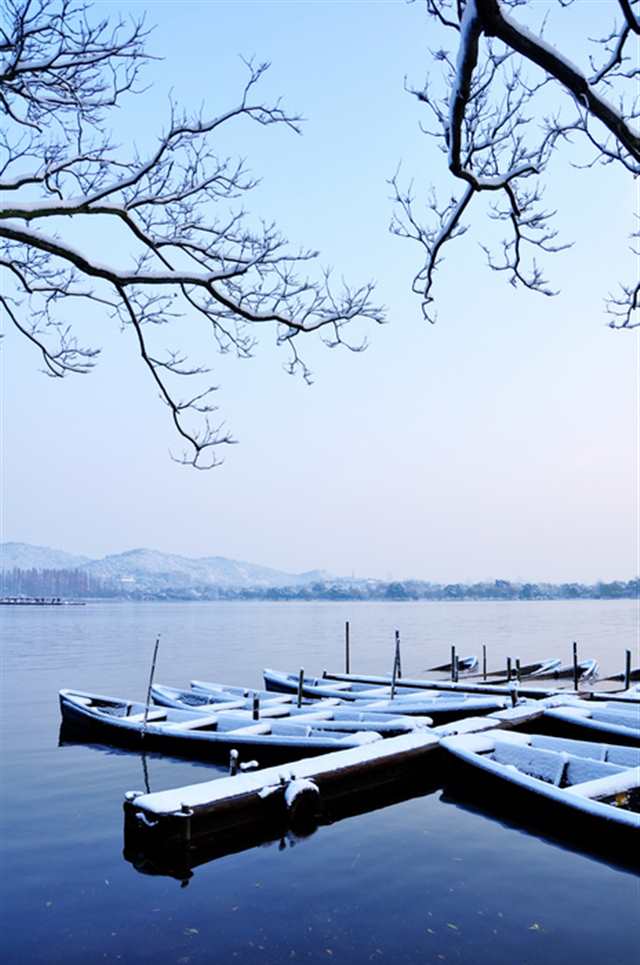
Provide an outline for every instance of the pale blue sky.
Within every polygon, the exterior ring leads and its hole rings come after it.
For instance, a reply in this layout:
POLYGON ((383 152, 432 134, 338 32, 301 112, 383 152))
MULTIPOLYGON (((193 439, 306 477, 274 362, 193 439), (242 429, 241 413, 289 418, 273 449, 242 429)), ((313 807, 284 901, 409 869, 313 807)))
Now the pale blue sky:
MULTIPOLYGON (((165 59, 148 67, 152 90, 128 101, 118 118, 117 139, 125 144, 161 127, 169 88, 182 103, 217 111, 233 101, 243 77, 238 53, 273 61, 263 85, 265 98, 283 93, 288 106, 307 117, 302 138, 282 130, 239 128, 222 151, 241 151, 263 181, 251 205, 256 214, 276 218, 293 242, 322 249, 322 261, 354 281, 377 278, 379 297, 389 308, 389 325, 370 328, 370 349, 357 356, 308 342, 307 354, 316 378, 312 388, 282 372, 284 357, 267 337, 253 361, 222 358, 196 334, 188 342, 213 365, 222 415, 240 444, 227 450, 223 468, 200 474, 170 463, 166 451, 175 443, 166 414, 136 357, 131 334, 121 334, 106 320, 87 317, 85 329, 105 351, 94 374, 55 382, 42 376, 32 348, 9 332, 2 351, 3 415, 2 537, 96 555, 142 546, 189 555, 224 555, 297 571, 320 566, 337 573, 439 580, 628 578, 637 572, 637 437, 638 339, 606 329, 602 297, 636 270, 627 241, 637 200, 630 179, 608 168, 576 173, 561 157, 551 168, 547 205, 561 209, 557 224, 576 247, 547 263, 548 277, 563 292, 554 300, 514 290, 486 268, 478 242, 486 226, 478 211, 473 232, 451 250, 439 276, 439 324, 425 324, 410 286, 420 252, 387 232, 391 211, 386 182, 400 160, 417 185, 448 182, 440 153, 418 130, 421 108, 402 88, 405 75, 420 84, 428 66, 429 28, 420 3, 279 3, 263 2, 100 4, 100 10, 145 10, 157 27, 149 46, 165 59)), ((581 1, 586 35, 613 4, 581 1)))

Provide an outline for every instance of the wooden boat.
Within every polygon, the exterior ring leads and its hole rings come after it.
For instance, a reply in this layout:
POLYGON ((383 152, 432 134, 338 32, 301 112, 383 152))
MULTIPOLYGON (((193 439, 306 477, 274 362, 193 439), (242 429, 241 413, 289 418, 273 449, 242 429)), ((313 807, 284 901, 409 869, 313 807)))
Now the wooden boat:
MULTIPOLYGON (((171 707, 178 709, 195 709, 213 712, 227 710, 243 710, 252 712, 254 700, 257 700, 261 716, 285 716, 289 714, 294 702, 293 696, 274 694, 267 691, 247 691, 247 696, 238 694, 239 688, 233 688, 234 692, 221 688, 209 691, 194 689, 186 690, 154 683, 151 693, 154 701, 157 705, 171 707)), ((314 706, 312 702, 306 701, 304 707, 314 706)), ((337 706, 338 701, 332 703, 337 706)))
MULTIPOLYGON (((569 663, 536 674, 537 679, 572 679, 574 675, 574 668, 573 663, 569 663)), ((578 670, 578 679, 583 681, 597 677, 599 669, 599 665, 595 659, 590 658, 579 662, 577 666, 578 670)))
MULTIPOLYGON (((457 669, 460 674, 472 673, 478 667, 478 657, 473 655, 457 658, 457 669)), ((451 672, 452 668, 452 664, 450 663, 428 668, 425 672, 451 672)))
MULTIPOLYGON (((561 663, 560 658, 550 658, 545 660, 535 661, 528 664, 521 665, 518 671, 514 664, 512 668, 512 677, 519 673, 519 678, 530 678, 543 677, 549 673, 559 668, 561 663)), ((506 668, 486 672, 486 677, 489 678, 501 677, 506 679, 506 668)), ((476 677, 484 676, 483 674, 473 674, 472 676, 476 677)))
MULTIPOLYGON (((625 672, 620 672, 600 679, 603 681, 607 681, 624 682, 626 678, 625 672)), ((633 682, 640 681, 640 667, 630 669, 629 680, 633 682)))
POLYGON ((552 723, 565 734, 584 735, 585 739, 602 740, 617 740, 633 746, 640 746, 640 705, 636 703, 615 701, 574 700, 567 705, 547 709, 543 717, 552 723))
MULTIPOLYGON (((288 697, 270 694, 267 699, 259 701, 256 711, 260 720, 279 718, 296 722, 302 718, 321 722, 323 730, 340 732, 374 731, 385 737, 395 736, 431 726, 432 718, 403 715, 393 715, 361 710, 358 704, 342 705, 336 700, 321 700, 308 702, 299 707, 288 697)), ((193 692, 157 684, 152 687, 151 694, 156 704, 185 710, 192 707, 193 692)), ((206 703, 207 695, 203 693, 195 695, 203 702, 199 706, 199 712, 215 714, 220 706, 229 707, 229 703, 234 704, 234 714, 242 715, 249 723, 252 719, 253 702, 251 698, 244 699, 242 706, 238 707, 239 701, 206 703)))
MULTIPOLYGON (((487 713, 510 706, 510 699, 506 696, 479 696, 460 693, 444 693, 419 689, 402 688, 391 699, 391 689, 388 685, 374 686, 348 681, 329 681, 323 678, 304 677, 302 691, 305 696, 318 698, 323 697, 339 698, 346 702, 356 702, 360 708, 380 713, 394 714, 426 715, 439 724, 471 714, 487 713)), ((265 668, 264 678, 268 691, 295 693, 298 688, 298 675, 265 668)))
POLYGON ((490 731, 482 734, 464 735, 443 738, 440 745, 457 760, 474 769, 485 786, 488 776, 495 778, 505 787, 516 787, 529 793, 533 809, 543 800, 593 820, 602 829, 607 825, 632 832, 636 841, 640 830, 640 753, 636 748, 501 731, 490 731))
POLYGON ((288 760, 361 746, 382 739, 378 732, 361 730, 352 734, 326 729, 323 722, 312 715, 300 714, 294 722, 277 720, 249 721, 243 708, 204 713, 197 710, 151 707, 124 699, 65 689, 60 691, 60 705, 63 722, 93 733, 109 743, 121 743, 164 751, 172 754, 226 760, 231 749, 260 758, 288 760))
POLYGON ((245 700, 257 697, 260 701, 269 700, 279 700, 284 703, 291 703, 298 691, 278 694, 266 689, 241 687, 236 685, 229 685, 217 682, 197 680, 190 681, 191 692, 199 698, 204 695, 208 698, 218 700, 241 699, 245 700))

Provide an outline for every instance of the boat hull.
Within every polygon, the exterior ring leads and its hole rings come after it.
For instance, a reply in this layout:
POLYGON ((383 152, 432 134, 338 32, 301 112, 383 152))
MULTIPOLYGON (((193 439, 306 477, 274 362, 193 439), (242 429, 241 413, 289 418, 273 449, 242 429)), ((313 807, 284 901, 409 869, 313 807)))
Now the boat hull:
MULTIPOLYGON (((346 734, 308 739, 290 736, 245 734, 222 730, 174 730, 150 720, 146 726, 141 722, 132 723, 121 717, 98 716, 60 692, 60 708, 64 726, 71 733, 91 737, 99 742, 130 748, 162 752, 171 756, 192 758, 215 762, 228 762, 230 750, 237 750, 242 761, 255 759, 260 763, 281 763, 354 747, 380 738, 378 734, 368 733, 346 734)), ((170 709, 171 715, 183 715, 184 721, 197 715, 170 709)), ((238 726, 243 726, 244 721, 238 721, 238 726)))

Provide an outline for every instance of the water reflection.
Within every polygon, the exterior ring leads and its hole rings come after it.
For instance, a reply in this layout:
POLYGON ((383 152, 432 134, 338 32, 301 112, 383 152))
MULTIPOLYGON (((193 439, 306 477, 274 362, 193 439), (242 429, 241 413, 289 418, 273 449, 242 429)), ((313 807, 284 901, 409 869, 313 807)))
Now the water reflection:
POLYGON ((532 793, 515 785, 508 785, 504 781, 471 780, 455 768, 450 771, 440 798, 442 803, 472 814, 481 814, 491 818, 503 827, 518 831, 527 836, 539 838, 563 851, 587 855, 615 868, 640 872, 640 853, 637 829, 617 826, 600 818, 568 808, 562 804, 532 793))
POLYGON ((184 888, 193 876, 194 869, 223 857, 260 847, 274 848, 281 852, 299 845, 326 827, 347 819, 389 808, 397 804, 435 793, 442 784, 434 777, 424 776, 391 782, 379 787, 331 796, 323 795, 319 810, 312 815, 308 812, 293 824, 280 811, 269 821, 252 822, 224 828, 207 823, 206 817, 192 823, 190 838, 186 840, 178 834, 155 834, 129 814, 125 813, 123 858, 141 874, 155 876, 162 875, 179 880, 184 888))

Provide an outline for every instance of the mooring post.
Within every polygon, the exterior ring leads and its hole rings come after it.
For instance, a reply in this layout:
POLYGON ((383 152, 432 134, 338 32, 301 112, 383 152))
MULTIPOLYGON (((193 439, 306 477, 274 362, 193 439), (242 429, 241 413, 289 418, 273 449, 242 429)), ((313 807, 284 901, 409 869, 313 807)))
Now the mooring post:
POLYGON ((459 681, 459 657, 456 655, 454 659, 454 679, 456 683, 459 681))
POLYGON ((260 698, 258 694, 254 693, 252 701, 252 719, 255 721, 259 720, 260 712, 260 698))
POLYGON ((350 626, 349 621, 345 621, 345 673, 348 674, 350 673, 350 626))
POLYGON ((397 677, 398 665, 397 640, 394 654, 394 658, 392 676, 391 688, 390 697, 392 701, 395 696, 396 685, 397 677))
POLYGON ((455 683, 455 675, 456 653, 456 649, 455 645, 451 645, 451 681, 455 683))
POLYGON ((483 680, 487 680, 487 658, 486 645, 482 644, 482 658, 483 676, 483 680))
POLYGON ((302 667, 299 672, 298 680, 297 695, 297 707, 300 708, 302 704, 303 687, 304 679, 304 670, 302 667))
POLYGON ((511 689, 511 697, 512 707, 516 707, 518 702, 518 690, 515 684, 511 689))
POLYGON ((627 649, 625 652, 625 660, 624 683, 624 689, 627 690, 630 688, 631 678, 631 650, 627 649))
POLYGON ((518 683, 521 681, 521 666, 520 659, 516 657, 515 664, 515 672, 518 683))
POLYGON ((401 659, 400 640, 400 635, 399 630, 395 629, 395 648, 397 668, 397 676, 399 679, 402 675, 401 659))
POLYGON ((237 773, 239 761, 239 753, 237 749, 233 749, 230 751, 229 764, 229 776, 235 776, 237 773))
POLYGON ((573 674, 574 690, 577 691, 578 689, 578 682, 579 678, 578 667, 578 653, 577 642, 573 641, 573 674))
POLYGON ((512 677, 512 659, 509 655, 509 657, 507 657, 507 666, 506 670, 507 676, 507 682, 510 682, 512 677))
POLYGON ((143 738, 146 732, 149 708, 151 697, 151 693, 155 671, 157 655, 160 641, 160 635, 157 636, 155 643, 149 679, 145 709, 144 714, 142 733, 143 738))

